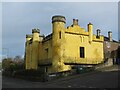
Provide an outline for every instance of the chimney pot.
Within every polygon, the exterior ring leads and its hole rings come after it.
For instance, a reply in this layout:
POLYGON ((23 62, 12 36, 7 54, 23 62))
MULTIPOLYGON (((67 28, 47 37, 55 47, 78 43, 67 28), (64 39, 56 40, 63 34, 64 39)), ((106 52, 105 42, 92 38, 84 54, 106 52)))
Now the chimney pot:
POLYGON ((99 39, 101 31, 100 29, 97 29, 97 36, 99 39))
POLYGON ((108 34, 109 41, 112 41, 112 31, 109 31, 108 34))
POLYGON ((78 19, 73 19, 73 25, 78 25, 78 19))

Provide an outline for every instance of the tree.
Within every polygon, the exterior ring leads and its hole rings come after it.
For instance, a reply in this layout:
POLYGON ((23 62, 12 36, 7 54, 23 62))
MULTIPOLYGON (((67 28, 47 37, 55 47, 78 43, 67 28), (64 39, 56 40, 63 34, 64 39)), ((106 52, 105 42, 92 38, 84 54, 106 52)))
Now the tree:
POLYGON ((21 56, 17 55, 19 56, 15 56, 14 61, 20 61, 22 59, 21 56))
POLYGON ((119 58, 120 60, 120 47, 119 45, 117 52, 117 58, 119 58))
POLYGON ((2 68, 2 63, 0 61, 0 71, 2 68))
POLYGON ((2 60, 2 69, 6 71, 8 71, 12 69, 10 68, 12 63, 13 63, 12 58, 6 58, 2 60))
POLYGON ((4 71, 12 71, 10 72, 14 71, 24 69, 24 60, 19 56, 15 56, 15 58, 11 59, 13 58, 6 58, 2 60, 2 67, 4 71))

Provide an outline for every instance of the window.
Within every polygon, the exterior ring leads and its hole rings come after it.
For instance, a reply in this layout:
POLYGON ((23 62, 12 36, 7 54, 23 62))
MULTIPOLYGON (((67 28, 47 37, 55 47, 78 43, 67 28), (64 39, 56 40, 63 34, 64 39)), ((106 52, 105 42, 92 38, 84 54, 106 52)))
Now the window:
POLYGON ((48 48, 45 49, 46 53, 46 58, 48 58, 48 48))
POLYGON ((45 67, 45 72, 48 72, 48 67, 45 67))
POLYGON ((80 58, 84 58, 85 56, 84 47, 80 47, 80 58))
POLYGON ((59 33, 59 39, 61 39, 61 30, 59 33))

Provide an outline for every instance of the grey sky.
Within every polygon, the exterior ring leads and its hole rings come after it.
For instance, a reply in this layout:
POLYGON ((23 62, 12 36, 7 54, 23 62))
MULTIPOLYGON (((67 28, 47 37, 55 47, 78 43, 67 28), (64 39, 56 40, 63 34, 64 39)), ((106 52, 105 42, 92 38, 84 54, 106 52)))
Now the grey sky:
MULTIPOLYGON (((120 24, 120 1, 118 4, 118 16, 119 14, 118 19, 118 24, 120 24)), ((118 39, 120 42, 120 25, 118 25, 118 39)))
POLYGON ((2 43, 1 45, 2 39, 2 3, 0 1, 0 14, 1 12, 0 17, 0 61, 2 59, 1 55, 2 51, 2 43))
MULTIPOLYGON (((113 33, 113 39, 117 40, 118 38, 118 3, 113 2, 109 3, 111 2, 104 3, 106 2, 96 2, 98 3, 93 2, 87 3, 89 2, 82 3, 84 2, 70 3, 64 3, 66 2, 60 3, 55 3, 49 2, 51 3, 44 2, 46 3, 38 2, 26 2, 21 3, 9 2, 4 3, 3 1, 2 6, 2 42, 3 48, 8 48, 9 50, 8 54, 10 55, 8 56, 24 55, 25 45, 25 35, 27 34, 31 34, 32 28, 40 28, 41 34, 49 35, 48 34, 52 32, 52 27, 51 19, 53 15, 62 15, 66 17, 66 27, 72 24, 72 19, 75 18, 79 19, 79 25, 84 28, 87 29, 87 25, 90 21, 94 26, 94 32, 96 35, 96 30, 97 28, 101 29, 101 33, 106 36, 107 36, 108 31, 111 30, 113 33)), ((5 53, 4 51, 3 55, 5 53)))
POLYGON ((118 2, 120 0, 0 0, 3 2, 118 2))

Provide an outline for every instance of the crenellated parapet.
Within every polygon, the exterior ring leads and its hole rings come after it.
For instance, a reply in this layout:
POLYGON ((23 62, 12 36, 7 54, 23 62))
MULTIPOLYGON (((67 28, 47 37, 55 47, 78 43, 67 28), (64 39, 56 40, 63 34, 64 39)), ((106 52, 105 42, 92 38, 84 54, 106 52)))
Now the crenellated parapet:
POLYGON ((81 35, 81 34, 84 35, 88 35, 84 28, 81 28, 79 24, 78 23, 78 19, 73 19, 73 24, 72 25, 67 27, 65 31, 67 33, 71 33, 81 35))
POLYGON ((40 33, 40 30, 38 28, 34 28, 33 30, 32 28, 32 33, 40 33))
POLYGON ((26 34, 26 42, 31 40, 33 36, 30 34, 26 34))
POLYGON ((52 23, 57 22, 62 22, 66 23, 66 18, 64 16, 56 15, 52 17, 52 23))
POLYGON ((102 42, 104 41, 104 36, 100 35, 101 31, 100 29, 95 30, 97 31, 96 35, 94 34, 93 33, 93 25, 90 21, 87 26, 88 27, 87 31, 83 28, 81 28, 78 24, 78 19, 73 19, 73 23, 70 27, 69 25, 65 30, 65 33, 73 34, 78 35, 88 36, 89 37, 88 42, 91 43, 93 42, 91 41, 93 41, 97 42, 95 41, 102 42))
POLYGON ((93 34, 93 41, 103 42, 104 40, 104 36, 100 34, 101 32, 101 30, 99 29, 96 30, 97 34, 95 34, 97 35, 93 34))
POLYGON ((33 41, 33 42, 36 41, 40 41, 40 36, 39 38, 40 33, 40 30, 35 28, 36 29, 32 29, 33 41))
POLYGON ((32 38, 32 35, 30 34, 26 34, 26 38, 32 38))
POLYGON ((104 36, 102 35, 99 36, 99 39, 94 33, 93 35, 93 41, 98 42, 103 42, 104 40, 104 36))

